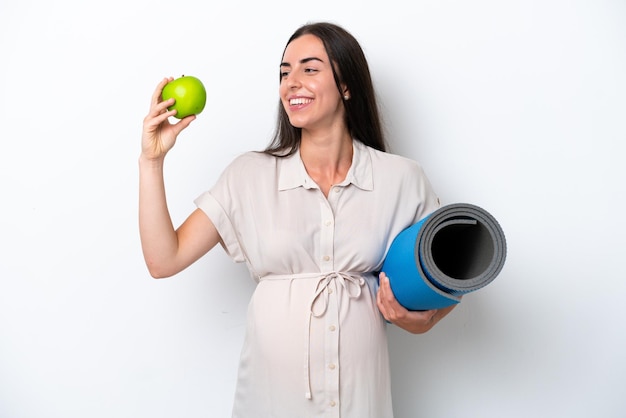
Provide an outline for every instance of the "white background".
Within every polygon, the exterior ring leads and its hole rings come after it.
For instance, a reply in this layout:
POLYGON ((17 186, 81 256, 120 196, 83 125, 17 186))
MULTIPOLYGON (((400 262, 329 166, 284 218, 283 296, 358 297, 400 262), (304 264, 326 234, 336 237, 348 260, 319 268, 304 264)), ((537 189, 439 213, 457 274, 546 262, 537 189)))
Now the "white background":
POLYGON ((191 200, 211 186, 226 164, 241 151, 264 148, 272 134, 278 101, 278 65, 286 39, 306 21, 329 20, 348 28, 362 44, 371 65, 393 151, 420 161, 444 203, 465 202, 481 205, 498 219, 507 237, 509 253, 503 271, 491 285, 466 297, 453 313, 428 334, 416 336, 389 328, 396 418, 623 417, 626 413, 626 337, 625 272, 626 242, 624 143, 626 139, 626 3, 618 0, 520 0, 508 1, 422 0, 281 2, 248 0, 213 2, 119 1, 96 2, 27 0, 0 3, 0 418, 94 418, 229 417, 246 307, 254 285, 243 265, 233 264, 219 247, 176 278, 158 281, 149 278, 140 250, 137 223, 137 163, 141 125, 155 85, 165 76, 195 75, 204 81, 209 95, 206 110, 180 138, 167 160, 166 175, 171 214, 178 225, 194 207, 191 200))

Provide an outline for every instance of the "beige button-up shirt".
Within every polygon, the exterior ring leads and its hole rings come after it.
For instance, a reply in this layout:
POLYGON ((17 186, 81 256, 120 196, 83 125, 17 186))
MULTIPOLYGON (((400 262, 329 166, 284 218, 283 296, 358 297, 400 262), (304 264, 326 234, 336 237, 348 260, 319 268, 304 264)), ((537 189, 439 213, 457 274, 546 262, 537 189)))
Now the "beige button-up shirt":
POLYGON ((333 417, 383 418, 392 417, 389 370, 385 324, 375 303, 376 274, 392 241, 398 233, 438 208, 439 202, 419 164, 403 157, 374 150, 355 140, 352 165, 344 181, 333 186, 327 198, 307 173, 298 153, 283 159, 252 151, 239 156, 228 166, 214 187, 197 198, 195 202, 210 218, 220 233, 224 249, 235 262, 246 262, 252 276, 258 283, 249 306, 246 336, 241 355, 233 417, 256 418, 333 417))

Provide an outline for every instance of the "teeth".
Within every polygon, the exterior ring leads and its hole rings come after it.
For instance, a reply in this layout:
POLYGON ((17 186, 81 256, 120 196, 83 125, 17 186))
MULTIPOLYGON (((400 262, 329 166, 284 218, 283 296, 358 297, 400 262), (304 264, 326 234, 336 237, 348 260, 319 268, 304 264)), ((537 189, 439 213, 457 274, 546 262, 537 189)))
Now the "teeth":
POLYGON ((301 105, 310 103, 312 100, 313 99, 301 98, 294 98, 296 99, 291 99, 289 103, 291 104, 289 105, 301 105))

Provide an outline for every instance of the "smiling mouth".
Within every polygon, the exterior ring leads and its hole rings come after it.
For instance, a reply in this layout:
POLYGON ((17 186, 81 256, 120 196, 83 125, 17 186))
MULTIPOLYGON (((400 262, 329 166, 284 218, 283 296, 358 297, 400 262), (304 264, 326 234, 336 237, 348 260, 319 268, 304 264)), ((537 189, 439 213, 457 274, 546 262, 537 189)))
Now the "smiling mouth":
POLYGON ((302 105, 311 103, 313 101, 312 99, 304 98, 295 98, 289 100, 289 104, 293 106, 298 105, 302 105))

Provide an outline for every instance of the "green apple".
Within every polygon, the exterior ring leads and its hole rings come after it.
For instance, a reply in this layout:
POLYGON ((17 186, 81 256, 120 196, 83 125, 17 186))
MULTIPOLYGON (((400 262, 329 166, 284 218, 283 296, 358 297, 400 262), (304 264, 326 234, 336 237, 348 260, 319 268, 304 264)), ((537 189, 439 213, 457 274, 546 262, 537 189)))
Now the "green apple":
POLYGON ((196 77, 183 75, 179 78, 173 80, 165 85, 162 92, 162 98, 164 101, 174 97, 175 103, 167 109, 169 110, 177 109, 175 117, 181 119, 187 116, 200 114, 206 105, 206 91, 204 86, 200 80, 196 77))

